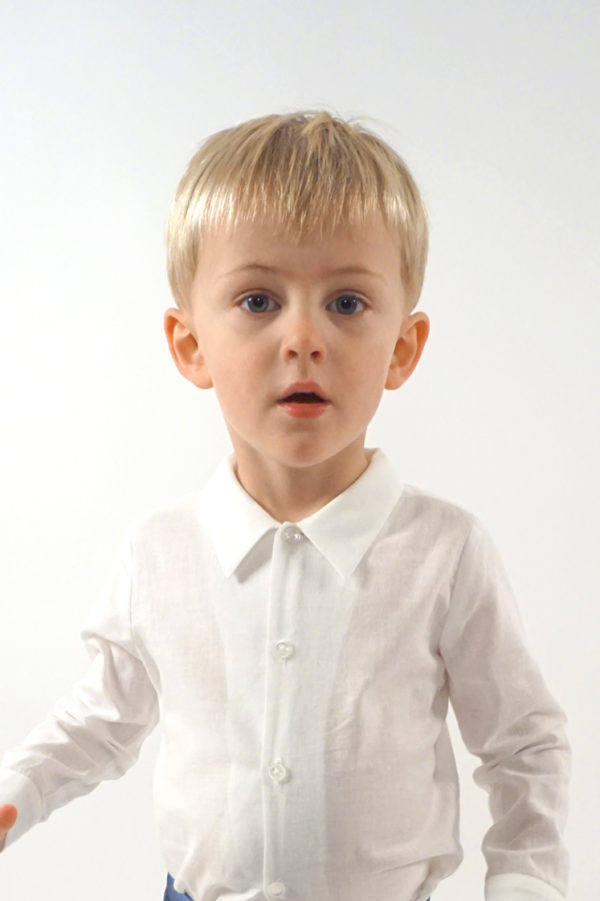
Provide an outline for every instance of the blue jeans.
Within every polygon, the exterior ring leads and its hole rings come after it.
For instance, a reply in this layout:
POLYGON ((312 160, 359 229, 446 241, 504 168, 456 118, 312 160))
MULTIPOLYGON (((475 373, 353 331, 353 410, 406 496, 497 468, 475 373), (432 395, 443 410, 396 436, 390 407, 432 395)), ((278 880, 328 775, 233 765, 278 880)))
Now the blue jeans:
MULTIPOLYGON (((182 894, 176 891, 173 886, 174 884, 174 880, 172 876, 168 875, 166 888, 163 901, 187 901, 193 901, 187 893, 182 894)), ((427 900, 431 901, 431 899, 427 900)))
POLYGON ((187 893, 183 893, 177 892, 174 888, 174 878, 169 874, 167 878, 167 883, 164 896, 163 901, 193 901, 187 893))

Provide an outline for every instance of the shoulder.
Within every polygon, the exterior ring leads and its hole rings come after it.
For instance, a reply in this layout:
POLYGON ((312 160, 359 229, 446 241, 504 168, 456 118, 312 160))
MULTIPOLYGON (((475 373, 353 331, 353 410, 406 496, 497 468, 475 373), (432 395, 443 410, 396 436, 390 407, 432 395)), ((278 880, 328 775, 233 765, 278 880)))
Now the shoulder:
POLYGON ((434 569, 439 566, 454 572, 461 560, 478 556, 489 543, 489 532, 476 514, 460 504, 417 486, 404 482, 400 496, 388 521, 377 542, 386 551, 393 549, 411 554, 415 561, 434 569))
POLYGON ((405 484, 403 493, 397 508, 398 524, 403 523, 404 527, 411 535, 411 544, 427 555, 427 561, 432 565, 438 560, 444 559, 451 562, 451 568, 456 576, 459 570, 472 576, 478 572, 490 576, 495 573, 497 579, 504 578, 505 574, 499 551, 485 523, 475 514, 461 505, 414 486, 405 484))
POLYGON ((486 570, 490 573, 498 567, 497 553, 486 527, 476 515, 462 505, 416 486, 405 484, 387 529, 381 536, 382 554, 392 550, 406 560, 406 554, 413 565, 421 570, 425 567, 431 578, 442 578, 445 584, 452 585, 460 571, 473 573, 486 570))
POLYGON ((414 485, 405 483, 396 510, 396 514, 398 518, 415 526, 430 530, 434 533, 440 531, 451 532, 457 536, 465 538, 480 524, 478 518, 470 511, 457 503, 414 485))
POLYGON ((143 512, 129 524, 124 539, 134 553, 148 551, 155 553, 160 550, 164 553, 174 548, 198 541, 201 531, 201 522, 198 513, 198 493, 188 493, 172 501, 149 509, 143 512))

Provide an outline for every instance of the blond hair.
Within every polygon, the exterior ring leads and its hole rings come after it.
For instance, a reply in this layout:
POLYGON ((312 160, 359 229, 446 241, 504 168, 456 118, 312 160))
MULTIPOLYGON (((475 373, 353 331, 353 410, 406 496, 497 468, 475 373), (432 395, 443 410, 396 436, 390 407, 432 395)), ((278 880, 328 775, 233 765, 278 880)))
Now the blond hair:
POLYGON ((416 304, 422 288, 428 247, 427 215, 420 193, 404 161, 383 139, 358 124, 335 117, 328 112, 307 110, 284 115, 270 114, 208 136, 187 166, 170 208, 167 225, 167 263, 170 286, 178 306, 186 309, 201 250, 202 235, 216 228, 232 229, 240 222, 270 222, 285 237, 299 242, 329 234, 339 226, 355 227, 367 224, 380 212, 386 226, 398 237, 402 280, 411 310, 416 304))

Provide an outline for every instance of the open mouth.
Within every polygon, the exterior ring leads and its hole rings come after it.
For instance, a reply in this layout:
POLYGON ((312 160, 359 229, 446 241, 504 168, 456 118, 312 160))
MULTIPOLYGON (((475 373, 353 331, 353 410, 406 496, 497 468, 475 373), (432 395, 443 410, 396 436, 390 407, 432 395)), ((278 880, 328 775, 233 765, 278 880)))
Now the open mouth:
POLYGON ((287 397, 282 399, 279 403, 325 403, 324 399, 312 392, 310 393, 296 393, 292 394, 287 397))

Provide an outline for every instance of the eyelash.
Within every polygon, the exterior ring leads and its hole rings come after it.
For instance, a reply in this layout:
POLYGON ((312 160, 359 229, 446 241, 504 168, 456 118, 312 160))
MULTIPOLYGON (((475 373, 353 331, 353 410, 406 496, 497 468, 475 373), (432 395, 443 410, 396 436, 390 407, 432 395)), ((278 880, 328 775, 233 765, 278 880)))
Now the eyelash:
MULTIPOLYGON (((240 306, 248 312, 256 315, 260 315, 268 312, 272 312, 272 310, 265 310, 257 311, 249 310, 242 305, 252 298, 259 297, 271 300, 268 295, 263 292, 252 292, 241 299, 240 306)), ((342 294, 331 303, 335 303, 340 300, 349 298, 363 305, 363 309, 358 312, 363 312, 367 305, 365 301, 351 293, 342 294)), ((354 315, 350 314, 340 313, 345 318, 354 318, 354 315)))

